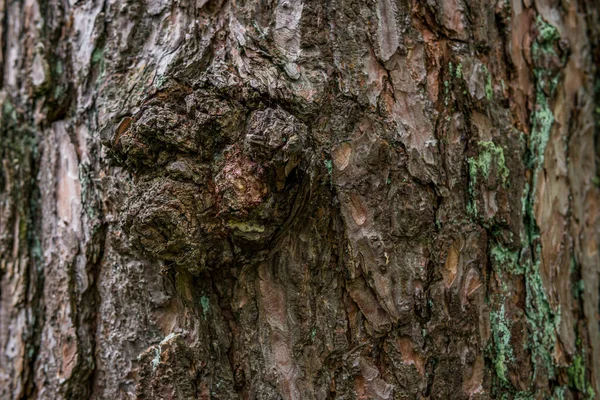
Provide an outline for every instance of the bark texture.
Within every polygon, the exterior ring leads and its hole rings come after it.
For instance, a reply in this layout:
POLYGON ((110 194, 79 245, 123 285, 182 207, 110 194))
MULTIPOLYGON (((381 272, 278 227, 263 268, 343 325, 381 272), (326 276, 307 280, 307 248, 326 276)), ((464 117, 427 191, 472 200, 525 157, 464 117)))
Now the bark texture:
POLYGON ((195 0, 4 0, 0 2, 0 399, 592 399, 600 391, 600 176, 600 15, 596 0, 195 0))

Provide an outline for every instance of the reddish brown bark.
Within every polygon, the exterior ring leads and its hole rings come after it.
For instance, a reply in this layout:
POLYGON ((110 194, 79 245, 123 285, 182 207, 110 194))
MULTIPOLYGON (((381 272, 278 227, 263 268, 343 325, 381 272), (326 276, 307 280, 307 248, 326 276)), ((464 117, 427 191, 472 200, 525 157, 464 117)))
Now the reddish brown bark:
POLYGON ((598 163, 600 122, 600 22, 598 6, 591 1, 378 0, 374 1, 164 1, 70 2, 2 2, 0 221, 0 398, 5 399, 280 399, 489 399, 592 399, 600 389, 598 216, 600 211, 598 163))

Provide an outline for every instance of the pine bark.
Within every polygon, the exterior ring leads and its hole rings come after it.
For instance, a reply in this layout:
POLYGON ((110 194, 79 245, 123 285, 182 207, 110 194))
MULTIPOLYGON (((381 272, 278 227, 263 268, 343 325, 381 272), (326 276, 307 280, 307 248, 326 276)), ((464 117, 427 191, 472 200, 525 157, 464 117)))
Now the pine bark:
POLYGON ((599 242, 600 212, 600 8, 595 0, 361 0, 198 0, 4 0, 0 8, 0 399, 593 399, 600 390, 600 267, 599 242))

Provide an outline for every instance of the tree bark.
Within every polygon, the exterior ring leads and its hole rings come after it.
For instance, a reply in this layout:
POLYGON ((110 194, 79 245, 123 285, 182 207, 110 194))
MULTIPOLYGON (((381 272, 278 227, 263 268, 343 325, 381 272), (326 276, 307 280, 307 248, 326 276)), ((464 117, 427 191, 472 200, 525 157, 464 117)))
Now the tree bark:
POLYGON ((600 182, 600 8, 595 0, 395 0, 174 1, 170 0, 8 0, 0 2, 0 152, 0 399, 593 399, 600 390, 599 272, 600 182))

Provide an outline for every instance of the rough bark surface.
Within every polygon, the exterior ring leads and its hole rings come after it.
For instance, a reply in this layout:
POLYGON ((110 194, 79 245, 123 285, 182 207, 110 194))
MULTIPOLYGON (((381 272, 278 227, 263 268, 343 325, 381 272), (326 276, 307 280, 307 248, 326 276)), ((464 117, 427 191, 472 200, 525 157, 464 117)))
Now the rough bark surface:
POLYGON ((329 0, 68 0, 5 0, 0 2, 0 399, 593 399, 600 390, 600 258, 599 254, 600 200, 600 8, 595 0, 329 0))

